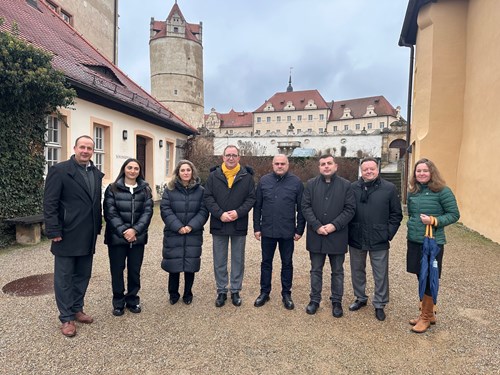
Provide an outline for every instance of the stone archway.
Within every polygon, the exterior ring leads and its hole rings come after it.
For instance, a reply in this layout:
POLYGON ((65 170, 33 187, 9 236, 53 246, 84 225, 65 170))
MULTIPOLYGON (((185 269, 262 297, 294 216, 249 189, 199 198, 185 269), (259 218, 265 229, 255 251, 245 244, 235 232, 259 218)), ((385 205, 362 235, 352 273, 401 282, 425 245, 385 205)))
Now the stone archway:
POLYGON ((389 145, 389 162, 396 162, 404 157, 405 153, 406 153, 407 145, 406 141, 403 139, 394 139, 389 145))

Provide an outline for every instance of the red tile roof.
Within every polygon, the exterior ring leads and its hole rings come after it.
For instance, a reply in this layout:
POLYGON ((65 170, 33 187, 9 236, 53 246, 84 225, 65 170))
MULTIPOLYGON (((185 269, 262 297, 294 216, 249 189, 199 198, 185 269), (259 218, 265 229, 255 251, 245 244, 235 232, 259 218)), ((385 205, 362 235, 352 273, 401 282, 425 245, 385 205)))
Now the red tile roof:
MULTIPOLYGON (((171 19, 176 12, 182 21, 186 25, 185 32, 185 38, 196 42, 201 44, 201 41, 195 35, 200 34, 201 30, 201 25, 197 24, 191 24, 186 21, 177 3, 175 3, 166 19, 167 20, 171 19)), ((166 21, 160 21, 152 20, 152 27, 156 34, 150 39, 155 39, 166 36, 166 21)))
POLYGON ((379 116, 392 116, 396 117, 397 113, 396 109, 386 100, 384 96, 374 96, 370 97, 354 99, 338 101, 332 101, 331 104, 332 110, 329 119, 331 121, 340 120, 344 113, 344 108, 348 108, 352 111, 350 113, 353 118, 363 118, 369 105, 374 105, 374 112, 379 116))
POLYGON ((262 105, 257 109, 253 112, 264 112, 264 108, 268 105, 266 104, 270 102, 274 108, 275 112, 283 111, 288 102, 291 101, 296 110, 303 110, 308 103, 308 101, 312 99, 317 107, 317 109, 327 109, 328 105, 321 95, 317 90, 305 90, 303 91, 280 92, 273 95, 270 99, 265 101, 263 105, 262 105))
POLYGON ((37 1, 37 8, 27 4, 26 0, 1 0, 0 5, 0 15, 5 21, 0 30, 5 31, 10 31, 13 23, 17 23, 20 38, 48 52, 53 55, 52 64, 55 69, 62 71, 72 86, 87 93, 86 98, 97 97, 114 109, 118 106, 121 110, 139 118, 144 119, 170 129, 186 134, 196 133, 196 129, 190 126, 179 117, 165 107, 133 81, 116 66, 100 53, 70 25, 64 21, 43 2, 37 1))
MULTIPOLYGON (((221 120, 221 124, 220 128, 247 127, 252 127, 253 123, 253 114, 250 112, 237 112, 232 109, 228 113, 224 113, 214 112, 218 115, 216 116, 221 120)), ((209 115, 205 115, 205 120, 207 119, 209 115)))

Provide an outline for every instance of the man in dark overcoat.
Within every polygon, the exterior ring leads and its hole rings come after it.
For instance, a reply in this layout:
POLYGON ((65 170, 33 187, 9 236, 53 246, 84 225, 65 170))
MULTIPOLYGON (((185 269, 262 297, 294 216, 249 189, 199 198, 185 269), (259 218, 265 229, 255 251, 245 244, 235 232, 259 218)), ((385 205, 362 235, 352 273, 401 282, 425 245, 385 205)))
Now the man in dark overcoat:
POLYGON ((94 142, 92 138, 84 135, 77 138, 75 142, 74 153, 69 160, 56 164, 50 168, 45 182, 44 207, 45 229, 47 237, 52 240, 51 251, 55 255, 54 278, 54 291, 63 335, 71 337, 76 334, 75 320, 81 323, 89 324, 93 322, 93 318, 83 312, 84 298, 91 276, 93 257, 95 250, 97 236, 100 232, 102 224, 101 199, 102 181, 103 174, 94 165, 91 160, 94 152, 94 142))
POLYGON ((343 265, 348 242, 348 224, 354 215, 355 209, 355 201, 350 182, 336 174, 337 165, 332 155, 322 155, 319 160, 319 169, 320 175, 308 181, 304 191, 302 202, 302 212, 307 222, 307 230, 306 247, 310 254, 311 266, 310 276, 311 282, 310 302, 305 310, 309 314, 315 314, 319 306, 321 299, 323 268, 327 254, 329 258, 332 273, 331 282, 331 291, 332 313, 334 317, 340 318, 343 314, 342 303, 344 280, 344 272, 343 265))
POLYGON ((210 232, 213 238, 213 251, 214 271, 217 290, 216 307, 223 307, 227 298, 228 273, 227 266, 229 241, 231 241, 231 271, 229 280, 231 295, 231 300, 234 306, 239 306, 243 303, 240 294, 243 281, 246 239, 248 228, 248 214, 255 202, 255 186, 253 178, 253 170, 249 167, 239 165, 240 158, 239 149, 233 145, 229 145, 223 150, 223 164, 212 169, 205 186, 205 193, 204 197, 206 206, 210 213, 210 232))
POLYGON ((379 167, 376 159, 367 158, 362 160, 360 164, 361 176, 358 181, 353 182, 352 186, 356 201, 356 213, 349 225, 349 246, 351 273, 353 289, 356 299, 349 307, 349 311, 356 311, 367 305, 368 298, 365 293, 366 283, 366 262, 367 254, 370 254, 370 261, 375 285, 372 303, 375 309, 375 316, 380 322, 386 319, 384 308, 389 301, 389 282, 388 271, 390 242, 397 232, 403 217, 401 205, 397 190, 394 184, 379 177, 379 167))

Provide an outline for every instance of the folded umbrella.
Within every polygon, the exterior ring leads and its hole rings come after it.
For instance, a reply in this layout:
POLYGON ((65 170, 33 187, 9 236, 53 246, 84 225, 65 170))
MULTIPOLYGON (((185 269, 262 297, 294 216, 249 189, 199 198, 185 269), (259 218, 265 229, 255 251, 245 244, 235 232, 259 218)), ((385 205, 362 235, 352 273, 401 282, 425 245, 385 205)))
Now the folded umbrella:
POLYGON ((419 276, 419 294, 420 300, 422 300, 425 292, 427 281, 429 281, 431 294, 432 295, 434 304, 436 305, 439 286, 439 278, 438 265, 436 257, 440 251, 440 249, 433 236, 432 225, 426 225, 426 232, 422 248, 421 266, 419 276))

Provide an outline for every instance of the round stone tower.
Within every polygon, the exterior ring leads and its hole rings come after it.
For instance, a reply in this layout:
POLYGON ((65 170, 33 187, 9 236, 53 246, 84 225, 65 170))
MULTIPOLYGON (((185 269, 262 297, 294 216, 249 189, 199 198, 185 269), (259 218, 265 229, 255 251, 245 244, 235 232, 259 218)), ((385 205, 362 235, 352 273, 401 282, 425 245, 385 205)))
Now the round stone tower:
POLYGON ((204 116, 203 54, 202 37, 202 24, 191 24, 187 23, 176 1, 165 21, 156 21, 152 17, 150 27, 150 57, 151 79, 151 94, 159 101, 190 125, 196 128, 203 126, 204 116))

